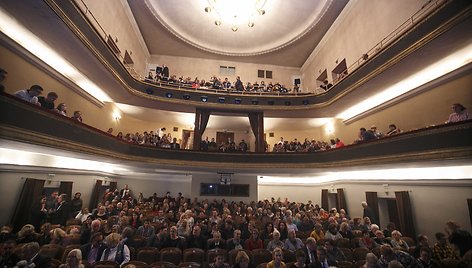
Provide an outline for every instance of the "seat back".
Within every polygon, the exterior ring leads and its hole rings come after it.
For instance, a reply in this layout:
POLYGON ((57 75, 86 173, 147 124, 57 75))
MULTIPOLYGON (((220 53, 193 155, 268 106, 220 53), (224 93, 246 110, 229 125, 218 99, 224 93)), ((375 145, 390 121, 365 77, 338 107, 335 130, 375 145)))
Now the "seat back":
POLYGON ((170 247, 168 248, 164 248, 160 250, 160 261, 167 261, 177 265, 180 263, 182 256, 182 251, 178 248, 174 247, 170 247))
POLYGON ((267 262, 263 262, 265 263, 261 263, 256 266, 256 268, 266 268, 267 264, 267 262))
POLYGON ((416 245, 416 244, 413 238, 405 236, 400 238, 405 241, 408 245, 410 247, 412 247, 416 245))
POLYGON ((205 260, 205 251, 199 248, 187 248, 189 249, 185 249, 183 253, 183 262, 190 262, 203 263, 205 260))
POLYGON ((352 268, 353 264, 351 261, 340 261, 337 263, 337 267, 340 268, 352 268))
POLYGON ((339 248, 343 253, 346 259, 346 261, 351 262, 354 260, 352 251, 350 250, 352 249, 346 248, 339 248))
POLYGON ((233 249, 228 252, 228 262, 232 267, 235 263, 235 260, 237 255, 239 251, 245 251, 249 258, 249 261, 252 262, 253 260, 252 254, 251 251, 243 249, 233 249))
POLYGON ((346 238, 341 238, 337 240, 336 239, 336 244, 338 248, 351 248, 351 244, 350 239, 346 238))
POLYGON ((177 268, 177 266, 171 262, 163 261, 157 261, 159 262, 152 263, 150 266, 150 268, 177 268))
POLYGON ((134 267, 139 268, 147 268, 149 267, 148 264, 145 263, 140 261, 129 261, 129 262, 125 264, 122 266, 121 266, 122 268, 133 267, 134 264, 134 267))
POLYGON ((283 260, 285 263, 292 262, 296 261, 296 257, 295 252, 287 249, 283 249, 283 260))
POLYGON ((263 263, 267 263, 271 261, 272 260, 272 256, 271 252, 265 249, 255 249, 251 251, 253 258, 253 264, 256 266, 263 263))
POLYGON ((179 268, 198 268, 202 266, 199 263, 195 262, 182 262, 179 264, 179 268))
POLYGON ((151 264, 159 260, 159 250, 153 247, 144 247, 139 249, 138 250, 136 254, 136 260, 144 262, 148 264, 151 264))
POLYGON ((209 264, 210 263, 214 262, 215 257, 219 254, 223 254, 225 256, 225 260, 229 259, 228 258, 228 254, 226 250, 222 249, 214 248, 216 249, 211 249, 206 252, 207 258, 206 256, 206 260, 209 264))
POLYGON ((120 268, 120 265, 115 262, 111 261, 98 261, 100 262, 95 262, 92 267, 95 268, 120 268))
POLYGON ((131 238, 130 245, 133 247, 137 249, 138 248, 145 247, 147 242, 146 238, 140 235, 135 235, 131 238))
POLYGON ((63 262, 61 263, 66 263, 67 256, 71 250, 76 249, 80 249, 80 244, 72 244, 74 245, 69 245, 65 247, 63 252, 62 257, 60 260, 63 262))
POLYGON ((371 251, 365 248, 355 248, 357 249, 353 249, 353 255, 354 261, 358 261, 365 260, 367 253, 368 253, 371 251))
POLYGON ((58 259, 58 260, 62 259, 62 255, 64 251, 64 249, 61 245, 53 244, 44 244, 40 249, 38 254, 41 256, 46 257, 53 259, 58 259))

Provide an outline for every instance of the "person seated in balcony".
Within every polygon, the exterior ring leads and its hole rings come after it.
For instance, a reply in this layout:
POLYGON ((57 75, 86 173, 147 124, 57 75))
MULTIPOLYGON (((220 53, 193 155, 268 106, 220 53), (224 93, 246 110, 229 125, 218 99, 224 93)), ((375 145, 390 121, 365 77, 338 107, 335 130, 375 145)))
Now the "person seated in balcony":
POLYGON ((269 82, 269 83, 266 87, 265 93, 266 92, 273 92, 274 91, 274 87, 272 83, 273 82, 269 82))
POLYGON ((23 100, 39 106, 41 106, 41 103, 39 103, 38 98, 42 93, 43 89, 41 86, 37 85, 33 85, 28 89, 20 90, 14 93, 14 97, 15 96, 23 100))
POLYGON ((280 84, 279 91, 281 93, 288 93, 289 91, 287 87, 283 84, 280 84))
POLYGON ((251 83, 249 82, 247 82, 247 83, 244 90, 248 92, 249 92, 253 91, 253 87, 251 83))
POLYGON ((232 84, 231 83, 228 79, 227 77, 226 77, 222 84, 223 88, 223 89, 228 90, 230 90, 232 88, 232 84))
POLYGON ((325 80, 324 79, 323 84, 320 85, 320 88, 324 89, 326 91, 330 89, 333 85, 332 84, 327 81, 329 80, 325 80))
POLYGON ((278 82, 276 82, 273 86, 273 87, 272 91, 276 92, 280 92, 281 87, 282 87, 280 83, 278 82))
POLYGON ((385 134, 388 136, 394 135, 402 132, 401 131, 401 130, 397 128, 395 124, 390 124, 389 127, 389 131, 385 134))
POLYGON ((242 140, 241 141, 238 146, 239 151, 243 152, 247 152, 248 148, 248 144, 246 143, 244 139, 242 140))
POLYGON ((252 84, 253 90, 253 91, 258 92, 259 92, 259 85, 257 81, 256 81, 252 84))
POLYGON ((192 88, 196 89, 200 88, 200 81, 196 78, 193 82, 191 86, 192 88))
POLYGON ((376 126, 374 125, 372 125, 371 128, 372 133, 378 138, 379 138, 383 137, 383 133, 382 133, 379 131, 378 131, 376 126))
POLYGON ((240 92, 244 91, 244 87, 243 83, 240 78, 240 76, 237 76, 236 83, 235 81, 234 86, 236 91, 242 91, 240 92))
POLYGON ((67 116, 67 107, 65 103, 60 103, 55 110, 58 113, 64 116, 67 116))
POLYGON ((211 84, 212 82, 212 89, 220 89, 222 88, 222 84, 221 79, 216 77, 215 75, 212 79, 211 84))
POLYGON ((149 71, 148 76, 147 75, 146 79, 153 80, 154 80, 154 76, 152 72, 153 71, 149 71))
POLYGON ((170 145, 170 149, 176 150, 180 150, 180 145, 181 144, 177 143, 177 138, 173 138, 173 140, 171 144, 170 145))
POLYGON ((358 142, 364 142, 377 139, 377 138, 374 133, 370 130, 366 130, 363 126, 359 131, 359 138, 358 142))
POLYGON ((340 148, 345 146, 345 144, 338 138, 335 139, 336 144, 336 148, 340 148))
POLYGON ((453 112, 449 116, 447 123, 453 123, 468 120, 472 119, 472 113, 469 112, 468 109, 461 104, 459 103, 454 103, 451 108, 453 112))
POLYGON ((82 117, 82 113, 79 111, 74 111, 74 113, 72 117, 70 117, 74 120, 82 123, 83 121, 82 117))
POLYGON ((58 97, 58 94, 54 92, 49 92, 46 97, 42 96, 40 96, 38 97, 38 101, 41 105, 41 107, 50 110, 54 110, 55 108, 54 100, 55 101, 56 101, 58 97))
POLYGON ((218 146, 215 140, 215 138, 212 138, 210 142, 208 144, 208 150, 211 151, 216 151, 218 150, 218 146))

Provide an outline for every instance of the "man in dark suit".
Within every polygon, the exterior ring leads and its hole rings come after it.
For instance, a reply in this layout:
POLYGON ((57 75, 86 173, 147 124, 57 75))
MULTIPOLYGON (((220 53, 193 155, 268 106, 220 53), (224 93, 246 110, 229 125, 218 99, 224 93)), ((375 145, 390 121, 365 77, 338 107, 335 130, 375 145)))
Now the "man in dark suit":
POLYGON ((69 203, 65 200, 67 200, 67 194, 60 194, 58 198, 58 205, 56 211, 54 211, 51 215, 51 223, 54 224, 58 224, 62 226, 66 226, 66 223, 68 219, 70 210, 69 207, 69 203))
POLYGON ((162 69, 162 73, 163 77, 168 79, 169 77, 169 68, 164 64, 163 63, 162 69))
POLYGON ((317 257, 316 247, 317 245, 316 240, 312 237, 308 237, 305 243, 305 247, 302 248, 302 249, 305 254, 306 258, 305 259, 306 266, 313 265, 316 263, 317 257))
POLYGON ((337 264, 331 260, 327 258, 326 250, 325 248, 320 246, 320 247, 317 248, 317 260, 315 263, 315 265, 311 265, 311 267, 320 268, 328 268, 332 266, 336 266, 337 264))
POLYGON ((120 191, 120 199, 121 199, 127 195, 131 196, 131 192, 129 188, 128 184, 125 184, 124 188, 121 190, 120 191))
POLYGON ((34 263, 35 267, 43 267, 45 268, 52 267, 51 260, 49 257, 45 257, 38 254, 40 249, 39 243, 35 242, 31 242, 26 244, 25 244, 22 249, 22 253, 24 261, 26 261, 28 265, 32 265, 34 263))
POLYGON ((95 232, 97 233, 93 233, 91 238, 91 242, 88 243, 82 246, 81 247, 80 249, 82 253, 83 259, 87 260, 92 266, 97 260, 98 262, 102 254, 105 249, 105 247, 102 243, 103 239, 103 234, 100 232, 95 232))
POLYGON ((235 85, 235 89, 238 91, 244 91, 244 87, 242 81, 240 80, 240 76, 237 76, 237 79, 234 85, 235 85))

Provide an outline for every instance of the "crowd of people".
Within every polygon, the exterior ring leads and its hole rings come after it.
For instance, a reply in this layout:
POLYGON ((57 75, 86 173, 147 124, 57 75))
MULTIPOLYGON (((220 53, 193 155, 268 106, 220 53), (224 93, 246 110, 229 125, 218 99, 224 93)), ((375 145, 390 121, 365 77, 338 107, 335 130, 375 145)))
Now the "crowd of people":
POLYGON ((413 239, 405 237, 390 222, 383 231, 367 202, 362 203, 364 211, 362 217, 350 217, 344 209, 324 209, 310 201, 303 203, 272 198, 248 203, 222 200, 193 200, 186 198, 180 193, 174 198, 168 191, 164 197, 155 193, 147 198, 141 193, 135 198, 129 186, 125 185, 123 189, 107 190, 96 207, 90 211, 83 204, 80 193, 76 193, 71 201, 66 195, 55 192, 41 199, 40 205, 32 205, 30 223, 23 226, 18 233, 12 232, 12 226, 2 226, 0 236, 0 267, 11 267, 35 263, 36 267, 51 260, 39 253, 41 246, 51 244, 66 246, 76 243, 81 245, 66 255, 64 267, 76 267, 83 262, 91 265, 97 262, 107 260, 123 265, 133 259, 132 253, 143 247, 152 247, 158 249, 177 248, 183 251, 188 248, 196 248, 204 250, 222 249, 208 265, 212 267, 230 267, 227 252, 239 250, 232 267, 255 267, 251 260, 251 253, 261 249, 273 255, 266 267, 327 267, 353 261, 346 254, 357 248, 364 248, 363 267, 439 267, 442 260, 455 260, 464 267, 472 264, 472 236, 453 221, 447 221, 446 233, 437 232, 435 244, 430 244, 427 235, 418 235, 416 247, 413 239), (290 264, 284 264, 288 257, 290 264))
POLYGON ((157 66, 154 72, 150 70, 146 77, 146 81, 151 82, 155 82, 166 83, 172 85, 177 85, 197 89, 206 89, 221 90, 241 92, 254 92, 259 93, 263 92, 282 93, 299 92, 299 86, 294 84, 291 88, 278 82, 265 84, 265 81, 255 81, 254 83, 248 82, 244 84, 241 80, 240 76, 237 76, 236 81, 231 82, 227 77, 223 79, 214 75, 208 80, 196 78, 192 79, 189 77, 184 78, 184 76, 177 77, 176 75, 170 75, 168 67, 164 64, 163 66, 157 66))

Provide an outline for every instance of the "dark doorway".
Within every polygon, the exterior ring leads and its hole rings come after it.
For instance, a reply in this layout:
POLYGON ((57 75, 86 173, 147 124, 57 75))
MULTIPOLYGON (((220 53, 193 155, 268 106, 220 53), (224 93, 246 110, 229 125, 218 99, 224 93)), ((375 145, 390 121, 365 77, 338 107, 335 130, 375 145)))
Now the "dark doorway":
POLYGON ((193 141, 194 131, 192 130, 182 130, 182 143, 180 147, 181 149, 185 149, 189 150, 193 149, 193 141))
POLYGON ((389 221, 394 223, 397 228, 399 228, 400 224, 398 213, 398 211, 396 199, 386 199, 387 203, 387 207, 388 211, 389 221))
POLYGON ((222 144, 220 143, 226 143, 231 141, 234 142, 234 133, 232 132, 217 132, 216 137, 216 144, 217 142, 218 146, 222 144))

